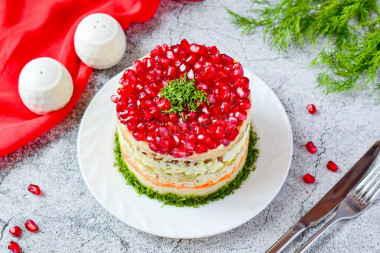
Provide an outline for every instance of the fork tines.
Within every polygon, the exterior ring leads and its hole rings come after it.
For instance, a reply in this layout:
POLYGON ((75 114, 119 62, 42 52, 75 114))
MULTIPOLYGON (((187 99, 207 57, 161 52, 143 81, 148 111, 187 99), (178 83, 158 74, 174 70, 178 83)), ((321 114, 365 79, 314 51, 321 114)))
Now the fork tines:
POLYGON ((380 187, 375 193, 375 191, 378 187, 380 184, 380 163, 375 167, 373 168, 371 172, 367 174, 359 184, 355 187, 351 193, 353 195, 360 199, 364 202, 372 202, 377 196, 380 192, 380 187))

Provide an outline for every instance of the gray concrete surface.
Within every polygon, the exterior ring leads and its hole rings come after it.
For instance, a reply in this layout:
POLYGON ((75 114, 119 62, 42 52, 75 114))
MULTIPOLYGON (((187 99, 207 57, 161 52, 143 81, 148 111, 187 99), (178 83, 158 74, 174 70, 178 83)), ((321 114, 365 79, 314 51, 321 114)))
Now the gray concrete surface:
MULTIPOLYGON (((291 49, 288 57, 279 56, 267 43, 262 42, 262 33, 244 37, 234 29, 224 8, 226 6, 242 14, 253 5, 249 0, 239 1, 228 1, 208 0, 201 2, 192 2, 163 0, 153 19, 143 24, 132 24, 126 32, 128 45, 125 57, 118 65, 108 70, 94 72, 83 95, 72 112, 59 124, 36 140, 22 148, 0 159, 0 252, 7 252, 7 244, 13 239, 7 230, 15 225, 22 225, 27 218, 33 219, 40 226, 40 233, 34 234, 25 231, 20 239, 15 239, 26 252, 259 252, 264 252, 324 195, 380 136, 380 106, 375 104, 375 97, 370 89, 352 95, 347 94, 322 95, 323 90, 316 87, 317 68, 310 69, 306 66, 317 53, 319 48, 310 48, 303 51, 291 49), (258 215, 248 222, 231 231, 207 238, 188 240, 169 239, 157 237, 135 230, 113 217, 96 201, 87 188, 80 173, 76 151, 76 139, 81 118, 92 97, 110 78, 128 66, 136 59, 148 53, 157 44, 178 42, 186 37, 189 41, 218 46, 220 50, 240 59, 244 66, 262 78, 274 91, 285 106, 292 126, 294 138, 294 154, 288 178, 274 201, 258 215), (25 189, 30 183, 39 184, 44 193, 43 197, 34 196, 25 189), (310 155, 302 146, 309 140, 313 141, 319 150, 317 155, 310 155), (306 172, 316 176, 316 183, 312 185, 302 183, 302 177, 306 172), (341 169, 335 174, 324 167, 329 160, 335 161, 341 169), (312 116, 304 109, 311 102, 317 106, 318 114, 312 116)), ((313 246, 310 252, 380 252, 380 200, 377 200, 365 213, 353 220, 339 223, 313 246)), ((317 230, 312 229, 301 236, 286 252, 293 252, 317 230)))

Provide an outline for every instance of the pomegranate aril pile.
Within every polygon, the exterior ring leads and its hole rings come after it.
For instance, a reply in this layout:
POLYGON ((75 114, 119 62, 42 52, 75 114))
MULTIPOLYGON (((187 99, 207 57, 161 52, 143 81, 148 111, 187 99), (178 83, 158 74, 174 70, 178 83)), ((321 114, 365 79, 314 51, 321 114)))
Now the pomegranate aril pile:
POLYGON ((179 44, 170 46, 166 44, 156 46, 150 53, 149 57, 134 62, 131 69, 126 70, 120 81, 121 86, 111 98, 112 102, 116 103, 116 107, 118 119, 132 132, 132 136, 138 141, 146 141, 152 151, 177 157, 189 156, 194 153, 203 153, 222 145, 226 146, 238 136, 240 124, 248 118, 247 111, 251 108, 249 84, 249 79, 243 76, 244 72, 242 66, 227 55, 221 54, 215 46, 207 47, 203 45, 191 44, 186 40, 182 40, 179 44), (207 93, 207 103, 201 103, 195 112, 183 111, 177 114, 167 114, 172 104, 166 99, 159 96, 160 91, 172 80, 183 79, 186 72, 188 79, 194 80, 196 88, 207 93), (188 135, 195 136, 190 140, 186 139, 188 135))

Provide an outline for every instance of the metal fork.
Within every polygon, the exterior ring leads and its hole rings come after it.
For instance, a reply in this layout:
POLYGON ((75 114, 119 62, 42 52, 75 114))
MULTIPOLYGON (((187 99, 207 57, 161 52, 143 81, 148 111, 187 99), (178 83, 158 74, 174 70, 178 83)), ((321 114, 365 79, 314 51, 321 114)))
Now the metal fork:
POLYGON ((363 179, 347 196, 342 202, 339 206, 334 216, 312 237, 295 253, 300 253, 304 252, 309 248, 312 243, 322 235, 324 231, 332 225, 341 220, 352 219, 360 214, 369 207, 371 203, 375 200, 377 196, 380 192, 380 188, 375 192, 380 183, 380 163, 369 173, 363 179))

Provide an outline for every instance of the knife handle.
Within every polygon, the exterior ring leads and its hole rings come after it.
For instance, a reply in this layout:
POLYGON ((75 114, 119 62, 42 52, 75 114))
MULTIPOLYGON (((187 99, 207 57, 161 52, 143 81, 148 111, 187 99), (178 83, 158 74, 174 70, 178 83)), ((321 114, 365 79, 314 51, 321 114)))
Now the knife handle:
POLYGON ((276 253, 280 252, 289 244, 296 238, 298 237, 298 235, 302 233, 307 227, 303 224, 300 222, 298 222, 287 232, 273 245, 265 252, 268 253, 276 253))

